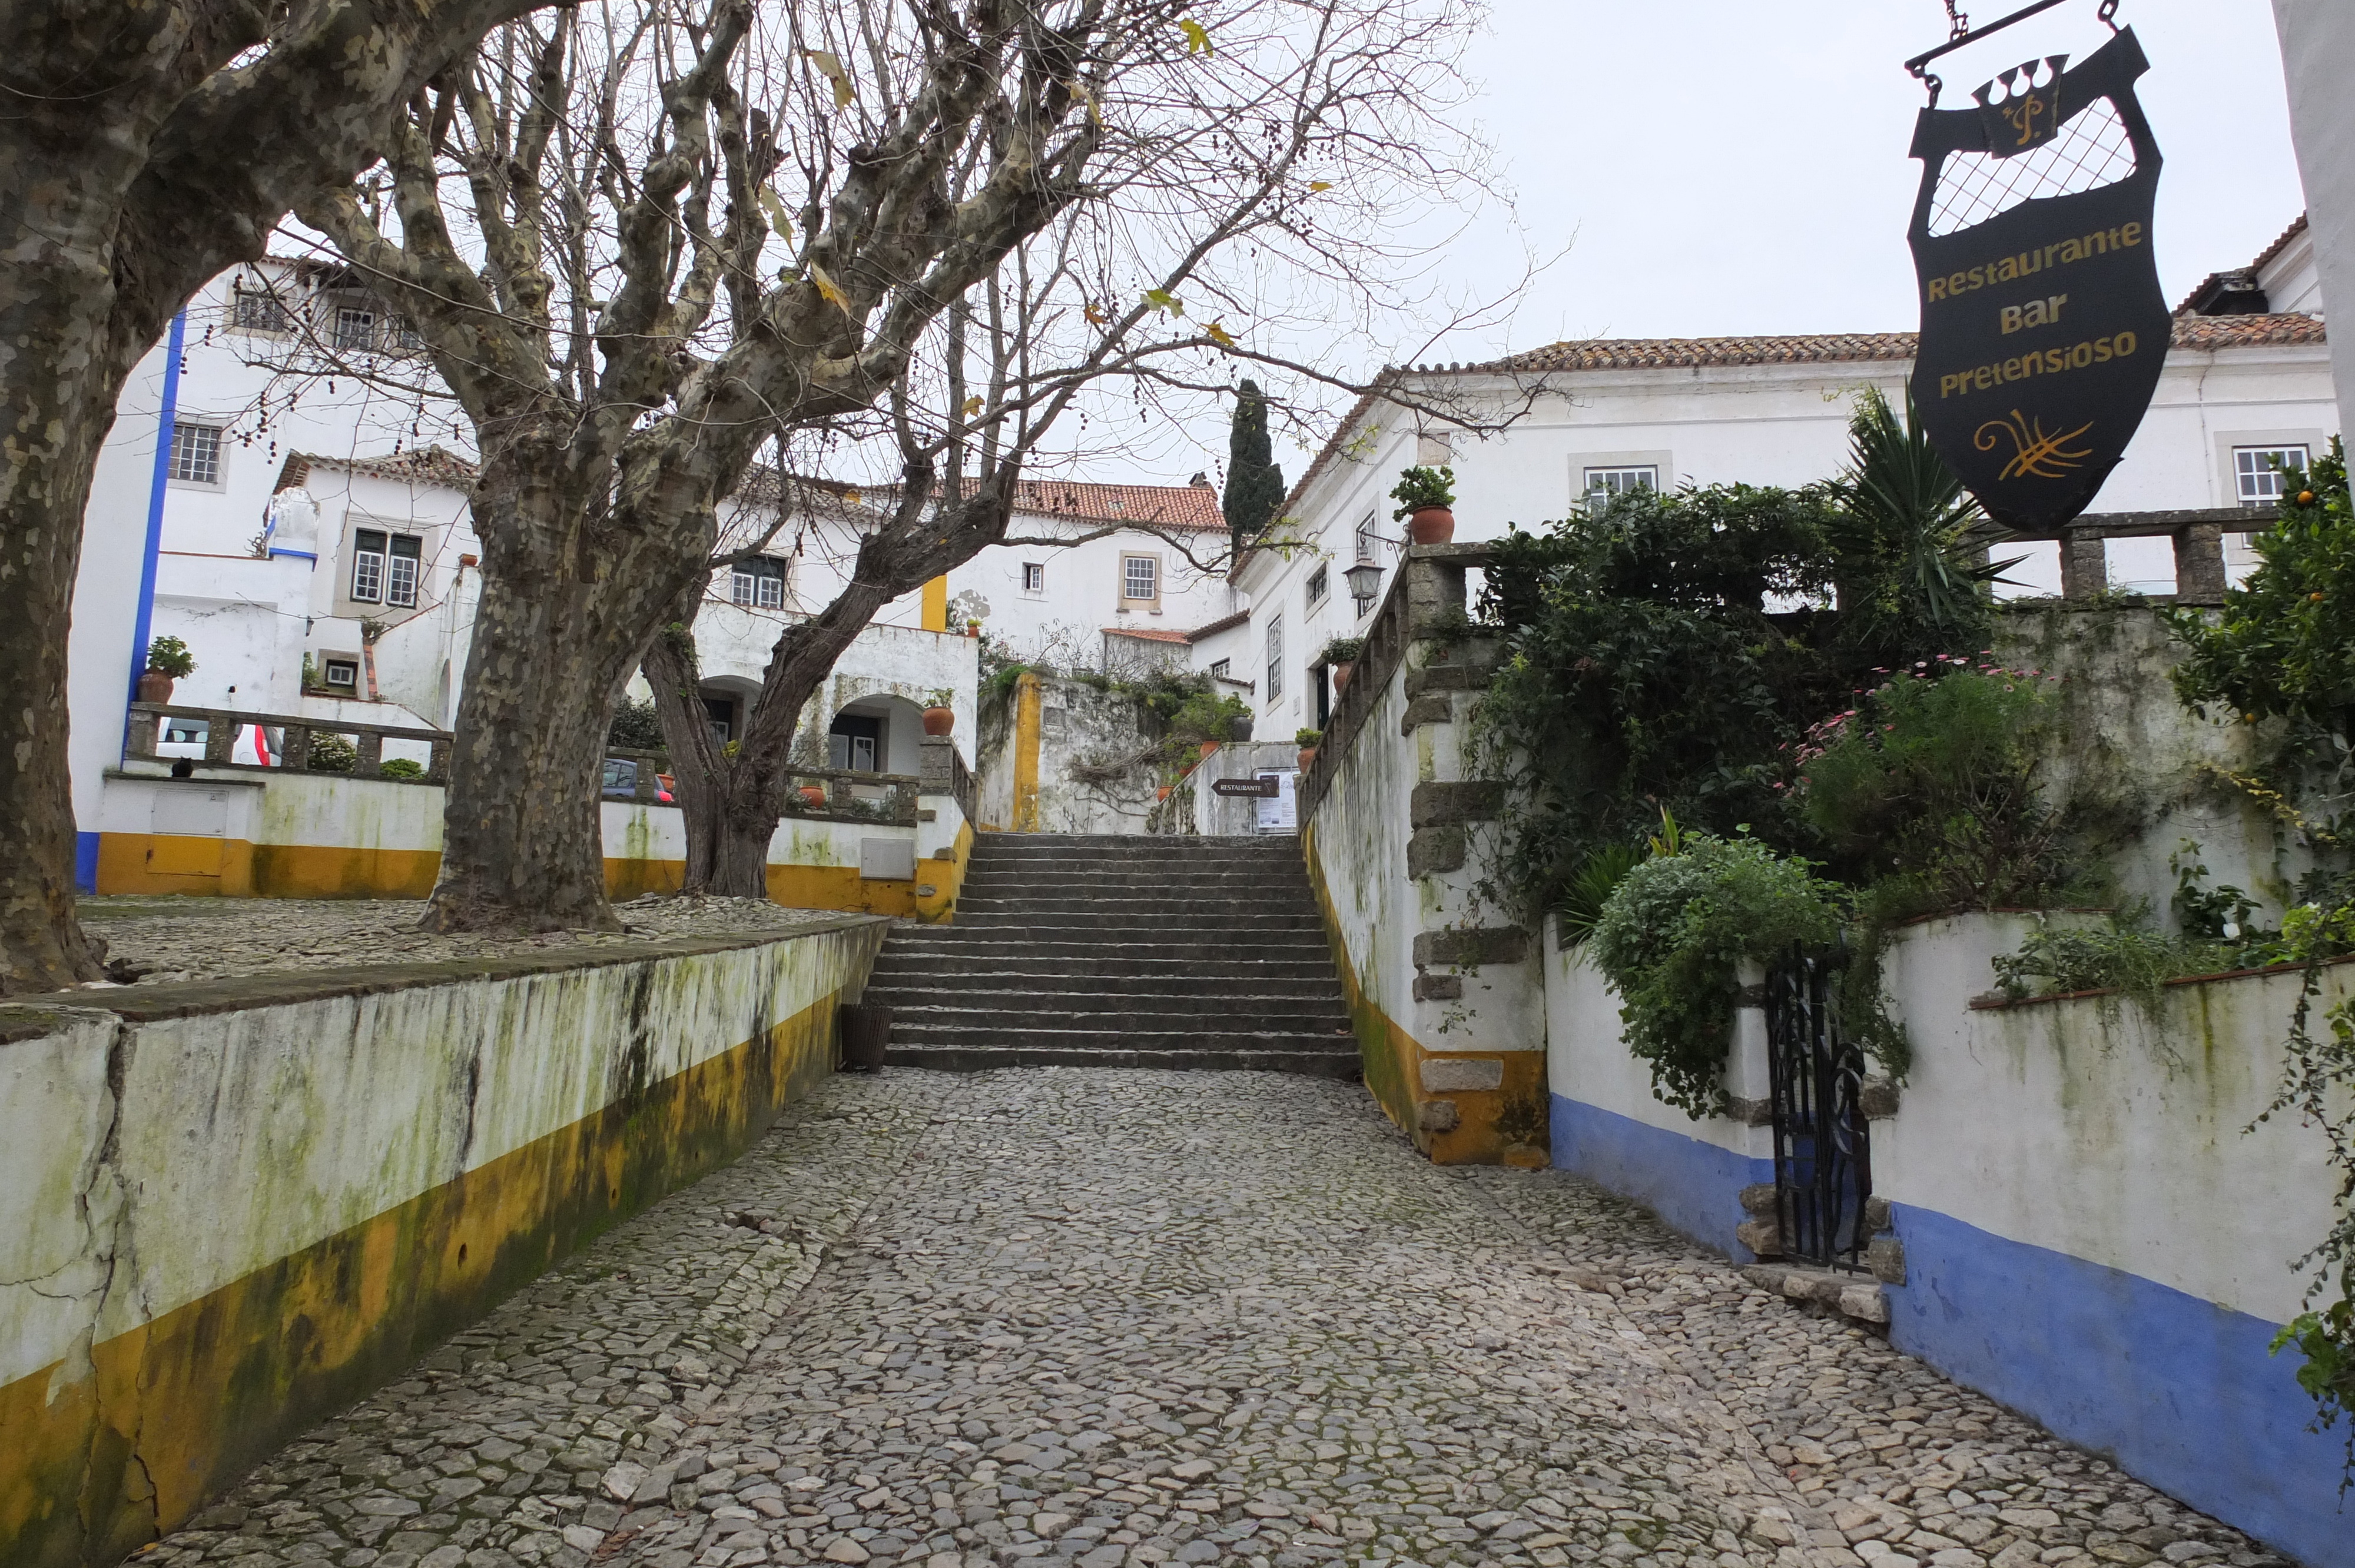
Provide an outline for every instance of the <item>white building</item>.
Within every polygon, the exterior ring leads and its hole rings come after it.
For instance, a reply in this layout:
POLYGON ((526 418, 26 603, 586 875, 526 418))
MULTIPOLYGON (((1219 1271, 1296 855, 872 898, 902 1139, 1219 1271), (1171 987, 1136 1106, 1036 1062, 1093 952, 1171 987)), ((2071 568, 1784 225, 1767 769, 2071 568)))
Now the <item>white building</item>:
MULTIPOLYGON (((1234 575, 1251 607, 1250 652, 1261 738, 1319 726, 1328 700, 1318 654, 1329 639, 1357 635, 1380 599, 1352 597, 1342 573, 1360 561, 1390 568, 1401 534, 1389 493, 1401 470, 1416 463, 1454 467, 1457 540, 1476 542, 1565 516, 1593 490, 1733 482, 1795 487, 1834 476, 1846 463, 1852 400, 1867 386, 1902 399, 1916 340, 1910 333, 1786 337, 1564 342, 1484 365, 1401 371, 1386 386, 1499 418, 1526 403, 1529 410, 1501 433, 1480 437, 1429 421, 1377 392, 1359 400, 1287 496, 1278 524, 1307 548, 1248 550, 1234 575)), ((2279 492, 2273 461, 2302 463, 2340 429, 2308 234, 2301 222, 2246 270, 2208 280, 2177 321, 2173 345, 2148 414, 2092 510, 2117 513, 2261 505, 2279 492)), ((2166 539, 2120 539, 2108 542, 2108 574, 2116 586, 2154 594, 2173 590, 2172 556, 2166 539)), ((2021 545, 2016 594, 2059 590, 2058 546, 2021 545)), ((2244 570, 2250 557, 2228 534, 2228 562, 2244 570)))

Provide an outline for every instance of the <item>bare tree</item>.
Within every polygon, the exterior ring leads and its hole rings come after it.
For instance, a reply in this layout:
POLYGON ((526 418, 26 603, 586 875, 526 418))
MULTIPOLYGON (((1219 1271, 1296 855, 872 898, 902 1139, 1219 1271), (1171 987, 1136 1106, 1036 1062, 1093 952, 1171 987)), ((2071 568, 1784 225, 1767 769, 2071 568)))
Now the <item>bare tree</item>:
POLYGON ((1379 268, 1381 246, 1322 237, 1349 200, 1387 211, 1383 184, 1439 176, 1416 96, 1435 97, 1470 10, 1452 0, 637 0, 637 5, 505 27, 407 106, 388 132, 385 167, 299 208, 421 332, 436 371, 476 427, 483 461, 472 503, 485 572, 451 778, 442 876, 427 922, 437 927, 605 925, 596 773, 606 715, 662 626, 693 603, 715 556, 718 514, 770 440, 876 442, 896 468, 894 510, 864 539, 843 595, 780 639, 751 735, 708 773, 722 801, 691 813, 730 847, 708 857, 717 888, 750 890, 778 809, 793 726, 806 696, 878 608, 1002 536, 1015 477, 1055 420, 1107 376, 1165 391, 1220 387, 1259 299, 1244 249, 1292 243, 1310 270, 1341 281, 1379 268))
POLYGON ((100 448, 130 371, 202 284, 235 260, 255 258, 299 190, 348 175, 375 158, 386 113, 491 26, 520 14, 537 0, 162 0, 136 6, 98 0, 50 0, 0 8, 0 231, 9 236, 0 265, 0 993, 38 991, 96 978, 99 956, 73 916, 74 828, 67 768, 66 656, 84 511, 100 448))

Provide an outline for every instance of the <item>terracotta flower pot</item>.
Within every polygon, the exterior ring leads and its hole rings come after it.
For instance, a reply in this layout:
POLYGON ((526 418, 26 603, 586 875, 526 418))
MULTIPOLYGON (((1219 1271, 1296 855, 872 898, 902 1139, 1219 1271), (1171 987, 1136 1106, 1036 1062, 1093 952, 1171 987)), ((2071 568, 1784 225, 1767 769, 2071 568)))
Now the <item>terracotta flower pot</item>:
POLYGON ((1166 801, 1172 793, 1172 786, 1164 785, 1157 788, 1156 794, 1156 800, 1160 801, 1166 801))
POLYGON ((1333 689, 1337 695, 1346 689, 1351 676, 1353 666, 1351 662, 1337 662, 1331 666, 1333 689))
POLYGON ((175 678, 152 669, 146 669, 140 674, 136 689, 139 702, 159 705, 169 705, 176 683, 175 678))
POLYGON ((922 720, 923 733, 929 736, 945 736, 952 733, 955 715, 953 708, 943 706, 932 706, 922 710, 922 720))
POLYGON ((980 636, 981 623, 976 621, 967 623, 965 630, 965 636, 972 639, 976 639, 980 636))
POLYGON ((1199 747, 1199 757, 1205 760, 1219 750, 1223 743, 1216 740, 1204 740, 1199 747))
POLYGON ((1310 768, 1317 753, 1317 747, 1311 747, 1301 749, 1297 755, 1297 764, 1300 770, 1305 772, 1310 768))
POLYGON ((799 786, 799 793, 810 808, 823 810, 827 804, 827 796, 825 787, 816 785, 799 786))
POLYGON ((1412 544, 1420 546, 1446 544, 1452 542, 1455 525, 1452 509, 1447 507, 1426 507, 1413 512, 1409 518, 1409 536, 1412 544))

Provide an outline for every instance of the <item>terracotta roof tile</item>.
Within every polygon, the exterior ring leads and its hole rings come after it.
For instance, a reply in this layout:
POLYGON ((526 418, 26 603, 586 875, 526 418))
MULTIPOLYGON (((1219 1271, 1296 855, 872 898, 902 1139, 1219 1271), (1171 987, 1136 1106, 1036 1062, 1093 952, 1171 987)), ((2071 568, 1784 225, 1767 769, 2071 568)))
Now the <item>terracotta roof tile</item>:
MULTIPOLYGON (((1296 507, 1310 484, 1329 466, 1379 399, 1383 387, 1408 378, 1465 375, 1519 375, 1641 368, 1729 367, 1774 364, 1906 363, 1914 356, 1919 335, 1913 332, 1658 340, 1642 339, 1565 341, 1485 363, 1391 368, 1358 399, 1286 496, 1279 515, 1296 507)), ((2276 314, 2179 318, 2173 323, 2172 347, 2196 353, 2256 345, 2320 344, 2328 340, 2322 320, 2296 313, 2276 314)), ((2297 231, 2295 225, 2275 249, 2297 231)))
POLYGON ((1188 634, 1183 631, 1155 629, 1115 627, 1102 628, 1103 635, 1126 637, 1136 640, 1182 644, 1190 641, 1188 634))
POLYGON ((315 468, 332 469, 365 477, 471 492, 478 471, 475 464, 434 444, 420 450, 378 457, 337 457, 316 454, 297 454, 297 460, 315 468))
POLYGON ((2249 264, 2249 270, 2260 271, 2275 259, 2301 234, 2308 228, 2310 214, 2301 213, 2285 230, 2282 234, 2249 264))
POLYGON ((1060 516, 1100 524, 1127 522, 1175 529, 1223 530, 1225 525, 1217 491, 1208 484, 1178 486, 1095 483, 1042 479, 1019 481, 1016 500, 1016 510, 1030 514, 1060 516))

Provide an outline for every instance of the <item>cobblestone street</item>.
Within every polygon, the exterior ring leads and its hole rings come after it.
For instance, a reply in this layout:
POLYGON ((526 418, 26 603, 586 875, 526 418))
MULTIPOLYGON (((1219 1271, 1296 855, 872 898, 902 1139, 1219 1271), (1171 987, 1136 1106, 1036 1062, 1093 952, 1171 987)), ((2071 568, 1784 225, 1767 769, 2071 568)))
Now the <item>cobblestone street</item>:
POLYGON ((1355 1085, 1266 1075, 1036 1069, 833 1079, 741 1161, 602 1240, 361 1406, 309 1434, 141 1562, 332 1563, 352 1568, 803 1563, 1133 1568, 1167 1562, 1291 1568, 1330 1560, 1561 1568, 1571 1563, 1975 1564, 2281 1561, 1943 1380, 1849 1323, 1785 1304, 1595 1189, 1550 1174, 1424 1164, 1355 1085))

